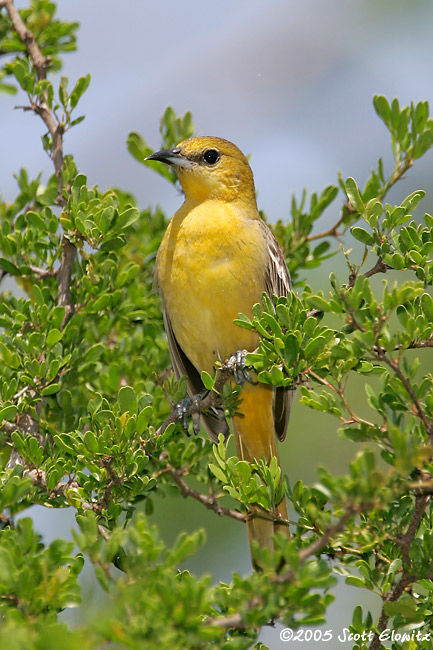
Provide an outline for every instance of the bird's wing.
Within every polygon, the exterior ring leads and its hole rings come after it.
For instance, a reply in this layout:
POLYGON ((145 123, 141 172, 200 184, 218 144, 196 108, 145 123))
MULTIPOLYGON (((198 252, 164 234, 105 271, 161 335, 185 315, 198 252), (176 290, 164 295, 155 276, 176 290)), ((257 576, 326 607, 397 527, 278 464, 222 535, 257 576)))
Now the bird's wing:
MULTIPOLYGON (((172 327, 170 319, 164 306, 163 307, 163 316, 165 329, 167 336, 170 354, 175 374, 178 379, 185 375, 187 379, 187 390, 190 397, 202 392, 205 388, 201 380, 200 374, 183 351, 176 338, 172 327)), ((223 408, 213 407, 206 413, 201 415, 201 421, 212 441, 217 442, 219 433, 223 433, 226 439, 229 434, 229 428, 225 417, 223 408)))
MULTIPOLYGON (((263 224, 267 245, 269 255, 265 279, 266 291, 271 299, 274 296, 287 296, 291 290, 291 281, 289 272, 281 249, 271 229, 261 219, 260 223, 263 224)), ((295 397, 296 388, 288 387, 278 387, 275 392, 274 409, 274 414, 275 430, 280 441, 285 440, 292 405, 295 397)))

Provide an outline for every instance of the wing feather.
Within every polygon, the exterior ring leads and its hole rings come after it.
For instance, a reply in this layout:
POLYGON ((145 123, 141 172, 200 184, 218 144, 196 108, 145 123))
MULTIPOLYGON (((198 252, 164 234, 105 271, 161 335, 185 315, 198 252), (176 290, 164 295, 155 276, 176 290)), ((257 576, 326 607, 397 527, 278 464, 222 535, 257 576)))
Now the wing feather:
MULTIPOLYGON (((177 379, 186 376, 187 382, 187 391, 190 397, 200 393, 205 388, 201 380, 200 374, 183 351, 176 338, 172 327, 170 319, 164 306, 163 311, 164 324, 174 371, 177 379)), ((201 421, 209 436, 214 442, 218 442, 218 437, 219 433, 223 433, 226 439, 229 434, 229 428, 224 413, 224 409, 216 407, 211 409, 208 413, 201 414, 201 421)))
MULTIPOLYGON (((275 296, 287 296, 291 290, 291 279, 283 253, 271 229, 261 220, 260 222, 263 228, 269 255, 265 278, 266 293, 272 298, 275 296)), ((275 392, 274 407, 274 419, 276 434, 281 442, 285 439, 290 416, 291 408, 295 397, 296 389, 289 386, 290 387, 278 387, 275 392)))

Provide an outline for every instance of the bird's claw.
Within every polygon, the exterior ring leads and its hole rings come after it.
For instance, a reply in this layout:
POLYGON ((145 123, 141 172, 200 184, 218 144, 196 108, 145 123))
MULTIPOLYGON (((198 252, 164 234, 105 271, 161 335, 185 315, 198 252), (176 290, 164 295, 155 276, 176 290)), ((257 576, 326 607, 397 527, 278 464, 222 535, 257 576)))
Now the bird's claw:
POLYGON ((180 422, 187 436, 189 436, 189 426, 188 419, 189 415, 192 415, 193 429, 194 434, 197 435, 200 429, 200 409, 201 403, 208 393, 208 389, 191 397, 188 396, 181 400, 175 407, 178 421, 180 422))
POLYGON ((227 366, 233 374, 236 384, 241 385, 246 381, 255 386, 258 382, 254 380, 248 370, 252 366, 247 366, 245 361, 248 350, 238 350, 230 356, 227 362, 227 366))

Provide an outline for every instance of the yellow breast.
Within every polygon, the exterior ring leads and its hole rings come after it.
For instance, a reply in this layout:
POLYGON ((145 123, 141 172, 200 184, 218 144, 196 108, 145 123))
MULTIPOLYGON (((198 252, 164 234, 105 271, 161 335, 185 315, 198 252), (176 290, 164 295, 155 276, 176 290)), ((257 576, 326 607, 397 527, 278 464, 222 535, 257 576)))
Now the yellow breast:
POLYGON ((232 323, 240 311, 250 316, 253 304, 260 301, 265 287, 265 273, 267 261, 267 252, 265 238, 257 216, 248 215, 235 203, 212 200, 195 205, 184 204, 171 221, 158 252, 156 271, 158 285, 177 340, 182 349, 198 370, 212 371, 212 367, 219 354, 223 358, 239 349, 255 349, 258 336, 232 323))

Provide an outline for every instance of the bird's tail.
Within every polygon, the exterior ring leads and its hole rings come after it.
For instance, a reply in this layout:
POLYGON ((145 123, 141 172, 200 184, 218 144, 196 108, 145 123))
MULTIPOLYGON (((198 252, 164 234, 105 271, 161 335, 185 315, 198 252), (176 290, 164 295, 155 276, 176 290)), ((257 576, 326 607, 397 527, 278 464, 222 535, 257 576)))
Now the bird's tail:
MULTIPOLYGON (((242 392, 242 402, 240 408, 245 417, 233 417, 233 424, 236 446, 239 459, 251 462, 262 457, 269 463, 274 456, 280 466, 279 460, 273 415, 273 392, 271 386, 244 384, 242 392)), ((247 519, 247 527, 250 550, 254 566, 258 568, 253 557, 252 542, 257 541, 260 547, 274 548, 272 536, 277 532, 282 531, 290 538, 289 526, 274 521, 256 516, 247 519)), ((284 496, 275 509, 275 513, 287 521, 288 517, 286 500, 284 496)))

